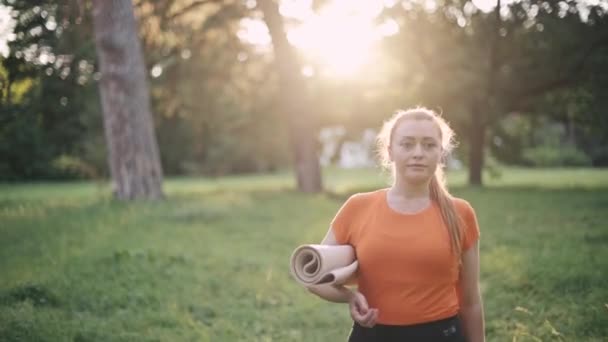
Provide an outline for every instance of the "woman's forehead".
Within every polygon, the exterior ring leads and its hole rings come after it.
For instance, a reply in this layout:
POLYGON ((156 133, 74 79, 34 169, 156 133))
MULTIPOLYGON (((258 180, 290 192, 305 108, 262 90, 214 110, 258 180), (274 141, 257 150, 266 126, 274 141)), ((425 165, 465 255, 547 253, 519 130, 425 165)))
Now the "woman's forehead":
POLYGON ((440 130, 436 123, 430 120, 403 120, 397 123, 397 127, 395 127, 394 134, 393 138, 397 138, 401 139, 409 137, 414 138, 431 138, 439 140, 440 138, 440 130))

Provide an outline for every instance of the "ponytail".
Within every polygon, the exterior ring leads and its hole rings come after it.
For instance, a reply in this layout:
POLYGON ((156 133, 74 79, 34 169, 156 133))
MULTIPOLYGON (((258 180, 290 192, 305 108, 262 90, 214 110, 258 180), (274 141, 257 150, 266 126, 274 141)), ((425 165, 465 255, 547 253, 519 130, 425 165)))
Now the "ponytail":
POLYGON ((446 189, 443 169, 443 165, 438 165, 434 175, 430 180, 429 189, 431 200, 435 201, 439 207, 442 218, 447 228, 450 237, 452 253, 461 263, 461 253, 463 224, 456 210, 453 202, 453 198, 446 189))

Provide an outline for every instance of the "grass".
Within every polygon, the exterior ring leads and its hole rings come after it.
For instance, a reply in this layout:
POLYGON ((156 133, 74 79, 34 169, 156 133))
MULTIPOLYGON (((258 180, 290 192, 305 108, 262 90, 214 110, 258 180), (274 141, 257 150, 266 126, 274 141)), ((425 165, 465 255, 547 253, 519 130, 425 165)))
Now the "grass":
MULTIPOLYGON (((328 194, 308 195, 292 191, 292 174, 229 177, 214 179, 179 178, 165 181, 167 200, 159 203, 119 203, 111 200, 108 186, 91 183, 49 183, 0 185, 0 341, 345 341, 351 323, 345 305, 326 303, 303 290, 290 277, 287 266, 290 253, 298 244, 320 241, 330 220, 348 194, 386 185, 385 177, 372 170, 327 170, 325 178, 328 194)), ((476 209, 481 229, 482 284, 488 341, 608 341, 608 289, 605 284, 608 262, 608 173, 604 170, 539 170, 503 169, 502 179, 488 179, 488 188, 464 187, 464 173, 450 174, 453 193, 470 201, 476 209)))

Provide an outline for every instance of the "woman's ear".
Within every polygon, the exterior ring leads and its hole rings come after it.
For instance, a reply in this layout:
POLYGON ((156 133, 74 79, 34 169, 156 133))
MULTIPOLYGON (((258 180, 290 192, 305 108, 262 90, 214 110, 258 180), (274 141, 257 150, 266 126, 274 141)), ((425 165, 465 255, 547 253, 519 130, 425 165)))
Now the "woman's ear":
POLYGON ((393 162, 393 158, 391 150, 391 145, 387 146, 387 155, 390 162, 393 162))

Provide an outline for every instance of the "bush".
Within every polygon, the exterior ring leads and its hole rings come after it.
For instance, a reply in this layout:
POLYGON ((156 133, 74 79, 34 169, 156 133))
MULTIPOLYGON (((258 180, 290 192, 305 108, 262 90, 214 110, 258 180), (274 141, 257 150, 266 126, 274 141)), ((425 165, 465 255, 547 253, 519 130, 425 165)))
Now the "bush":
POLYGON ((604 167, 608 166, 608 146, 600 144, 592 148, 590 153, 593 165, 593 166, 598 167, 604 167))
POLYGON ((561 147, 555 146, 541 146, 525 149, 523 155, 525 162, 532 166, 550 167, 563 166, 591 166, 591 158, 583 152, 571 145, 566 145, 561 147))

